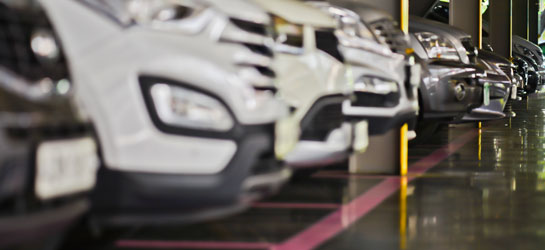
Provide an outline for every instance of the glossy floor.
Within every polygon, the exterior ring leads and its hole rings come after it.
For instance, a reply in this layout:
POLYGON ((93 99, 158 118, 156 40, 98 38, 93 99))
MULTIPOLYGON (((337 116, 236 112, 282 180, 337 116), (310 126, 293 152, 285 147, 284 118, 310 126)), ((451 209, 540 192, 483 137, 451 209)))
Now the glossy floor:
POLYGON ((509 105, 516 117, 484 123, 481 130, 472 124, 444 127, 427 143, 410 147, 410 165, 408 177, 350 175, 341 169, 324 169, 313 175, 295 179, 273 198, 257 204, 245 213, 224 219, 196 225, 175 227, 140 227, 120 232, 92 248, 113 249, 348 249, 413 249, 417 250, 430 249, 542 249, 545 245, 545 97, 535 96, 509 105))

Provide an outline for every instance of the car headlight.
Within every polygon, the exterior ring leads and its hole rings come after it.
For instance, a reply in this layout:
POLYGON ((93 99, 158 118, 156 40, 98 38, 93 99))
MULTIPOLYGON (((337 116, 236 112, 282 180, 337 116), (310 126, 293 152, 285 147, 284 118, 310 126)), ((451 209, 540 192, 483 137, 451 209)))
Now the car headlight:
POLYGON ((219 131, 228 131, 234 126, 234 122, 232 116, 226 108, 220 101, 209 95, 186 88, 160 83, 151 85, 150 93, 159 119, 165 124, 173 126, 195 129, 219 131))
POLYGON ((192 0, 79 0, 88 5, 114 19, 125 26, 136 24, 154 26, 158 26, 162 28, 176 28, 176 23, 181 20, 196 16, 206 10, 207 6, 200 2, 192 0))
POLYGON ((274 27, 276 44, 276 49, 280 52, 296 53, 300 53, 303 46, 303 26, 296 24, 290 22, 280 17, 276 16, 273 19, 274 23, 274 27))
POLYGON ((375 94, 386 95, 392 93, 397 93, 399 90, 398 84, 394 81, 372 77, 365 76, 359 78, 354 84, 354 92, 362 92, 375 94))
POLYGON ((455 47, 451 42, 446 39, 435 34, 430 32, 422 32, 418 33, 415 33, 416 38, 417 38, 426 51, 429 58, 434 59, 439 59, 448 60, 459 61, 461 60, 455 47))
POLYGON ((345 16, 340 19, 341 25, 341 30, 348 35, 360 38, 375 40, 375 38, 372 32, 363 24, 357 19, 354 18, 350 16, 345 16))
POLYGON ((349 36, 368 39, 375 40, 375 38, 371 30, 362 23, 358 14, 348 9, 332 6, 319 2, 315 2, 313 5, 320 8, 337 19, 340 25, 339 29, 349 36))

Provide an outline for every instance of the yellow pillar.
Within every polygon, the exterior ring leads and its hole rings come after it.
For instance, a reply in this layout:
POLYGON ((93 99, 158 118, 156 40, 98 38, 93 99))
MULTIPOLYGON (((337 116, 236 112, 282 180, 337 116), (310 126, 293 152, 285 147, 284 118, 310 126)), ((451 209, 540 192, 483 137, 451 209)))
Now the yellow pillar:
POLYGON ((402 177, 400 180, 400 186, 399 209, 399 226, 400 240, 400 244, 399 248, 403 250, 407 248, 407 191, 408 181, 407 177, 402 177))
POLYGON ((399 0, 401 1, 400 4, 401 8, 400 9, 401 13, 400 14, 400 26, 403 31, 407 34, 408 34, 409 26, 409 0, 399 0))
POLYGON ((407 135, 408 129, 408 124, 404 124, 401 128, 400 135, 400 175, 403 176, 407 175, 408 169, 408 139, 407 135))

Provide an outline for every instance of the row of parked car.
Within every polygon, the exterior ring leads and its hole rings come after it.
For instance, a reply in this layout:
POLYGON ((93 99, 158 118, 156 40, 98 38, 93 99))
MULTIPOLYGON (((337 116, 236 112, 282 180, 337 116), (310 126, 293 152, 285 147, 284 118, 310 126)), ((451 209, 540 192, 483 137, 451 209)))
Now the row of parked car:
POLYGON ((409 127, 409 137, 425 138, 438 124, 481 121, 502 118, 507 101, 534 91, 544 82, 543 57, 538 47, 521 38, 514 38, 514 59, 502 58, 489 48, 477 49, 468 34, 448 25, 416 17, 411 17, 409 34, 404 33, 388 14, 356 0, 331 0, 327 1, 263 0, 0 0, 0 193, 0 246, 29 243, 28 239, 46 239, 48 244, 57 244, 59 237, 84 213, 94 227, 195 222, 239 212, 258 200, 277 191, 297 168, 331 165, 366 151, 370 138, 409 127))

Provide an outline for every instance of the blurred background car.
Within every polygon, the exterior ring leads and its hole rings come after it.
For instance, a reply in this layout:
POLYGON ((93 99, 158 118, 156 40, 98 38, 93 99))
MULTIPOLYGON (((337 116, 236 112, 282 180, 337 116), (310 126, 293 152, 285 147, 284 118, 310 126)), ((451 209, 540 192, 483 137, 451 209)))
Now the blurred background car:
MULTIPOLYGON (((504 110, 509 99, 516 99, 517 89, 517 79, 515 76, 514 70, 515 66, 507 59, 496 54, 495 53, 483 50, 477 50, 476 64, 484 68, 485 67, 486 77, 480 78, 479 81, 483 82, 483 85, 488 93, 482 93, 489 96, 483 98, 488 98, 488 105, 485 103, 481 106, 472 110, 470 113, 463 117, 463 121, 481 121, 498 119, 506 117, 504 110), (490 86, 488 91, 486 89, 486 85, 490 86)), ((475 48, 471 45, 465 45, 469 48, 475 48)))
MULTIPOLYGON (((362 26, 371 31, 379 44, 389 46, 392 56, 398 59, 403 57, 403 63, 395 60, 389 62, 394 64, 389 68, 389 77, 394 77, 394 80, 398 82, 400 90, 400 98, 399 105, 387 112, 373 112, 369 119, 370 121, 370 135, 381 135, 389 131, 396 130, 404 123, 409 123, 409 130, 413 130, 416 123, 415 114, 421 112, 418 103, 418 91, 422 73, 422 66, 418 58, 415 57, 409 44, 408 36, 399 28, 397 24, 389 14, 381 10, 375 8, 365 3, 365 1, 351 0, 331 0, 330 3, 350 10, 357 14, 362 22, 362 26)), ((377 68, 380 67, 370 60, 366 60, 365 66, 371 68, 377 68)), ((363 63, 361 58, 359 63, 363 63)))
MULTIPOLYGON (((533 93, 538 89, 538 85, 542 85, 545 80, 543 76, 545 72, 542 65, 543 61, 543 57, 540 47, 518 36, 513 36, 513 60, 510 58, 506 58, 517 64, 517 75, 521 75, 521 76, 525 82, 521 84, 523 88, 519 94, 524 95, 528 92, 533 93), (526 70, 521 59, 529 66, 526 70)), ((429 19, 448 24, 450 7, 448 1, 438 1, 431 6, 424 17, 429 19)), ((485 17, 489 14, 485 11, 488 9, 488 2, 483 1, 483 6, 482 10, 483 16, 483 30, 483 49, 493 53, 493 48, 487 43, 489 31, 489 20, 485 17)))
MULTIPOLYGON (((470 35, 454 27, 442 23, 415 17, 411 19, 410 26, 413 31, 420 33, 415 34, 420 43, 426 43, 432 45, 427 51, 432 53, 434 44, 445 44, 445 51, 435 52, 439 58, 459 62, 461 67, 475 71, 485 71, 481 73, 463 77, 462 81, 467 81, 473 83, 473 88, 480 86, 482 89, 482 102, 479 95, 474 95, 473 99, 470 103, 471 107, 464 112, 464 116, 455 118, 454 122, 461 121, 478 121, 503 118, 505 115, 503 111, 513 89, 516 92, 514 81, 514 76, 511 63, 506 59, 502 59, 501 57, 490 52, 483 52, 483 56, 479 54, 479 50, 474 46, 470 35), (436 42, 431 40, 434 35, 443 40, 436 42), (476 103, 480 107, 474 107, 476 103)), ((468 86, 464 84, 456 84, 453 88, 456 98, 465 97, 464 93, 468 86)), ((459 110, 463 112, 463 108, 459 110)))
MULTIPOLYGON (((347 1, 328 1, 331 2, 309 2, 328 13, 337 20, 339 29, 337 35, 340 41, 340 49, 345 61, 350 79, 354 86, 354 97, 343 104, 343 112, 349 120, 356 121, 366 120, 369 124, 369 136, 382 135, 393 131, 397 133, 404 124, 409 124, 416 120, 418 113, 417 89, 420 82, 420 69, 414 61, 408 61, 404 55, 392 52, 387 43, 376 36, 377 32, 365 24, 356 12, 339 6, 347 6, 356 11, 366 7, 347 1)), ((393 144, 389 146, 388 150, 374 151, 363 154, 365 152, 356 152, 356 155, 361 155, 363 161, 369 164, 373 159, 384 163, 385 159, 394 159, 393 155, 399 155, 399 140, 395 140, 393 144), (385 157, 377 157, 381 154, 385 157)))
POLYGON ((64 49, 58 39, 57 32, 51 25, 47 15, 37 1, 0 1, 0 181, 0 248, 5 249, 45 248, 52 249, 56 248, 66 232, 89 208, 88 192, 95 186, 96 176, 100 163, 92 125, 86 118, 80 107, 74 103, 73 94, 72 73, 65 58, 64 49))
POLYGON ((162 1, 86 0, 74 1, 52 0, 43 2, 65 47, 77 88, 76 95, 95 123, 102 148, 105 164, 100 170, 96 189, 93 195, 92 219, 99 225, 120 225, 186 223, 210 219, 234 213, 246 208, 255 200, 274 192, 289 178, 290 172, 276 156, 275 149, 289 148, 297 139, 284 136, 275 137, 275 123, 287 114, 287 106, 275 97, 273 62, 274 54, 266 45, 272 38, 267 31, 271 28, 271 20, 265 11, 250 2, 242 0, 222 1, 162 1))
POLYGON ((285 160, 292 167, 324 166, 343 161, 349 156, 353 145, 352 126, 345 118, 342 112, 342 103, 349 99, 353 91, 353 86, 347 81, 344 58, 339 49, 339 41, 335 34, 337 26, 336 21, 318 9, 297 1, 289 0, 270 1, 266 0, 253 0, 269 12, 274 22, 275 43, 274 47, 276 52, 274 67, 277 77, 278 96, 292 108, 290 119, 300 127, 291 129, 299 131, 300 139, 293 151, 286 155, 285 160))
POLYGON ((544 62, 543 53, 540 47, 521 37, 514 35, 513 38, 513 56, 522 60, 528 65, 528 84, 527 90, 530 92, 534 92, 539 89, 544 85, 545 77, 545 67, 544 62))

